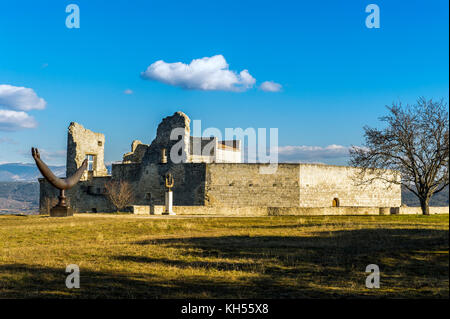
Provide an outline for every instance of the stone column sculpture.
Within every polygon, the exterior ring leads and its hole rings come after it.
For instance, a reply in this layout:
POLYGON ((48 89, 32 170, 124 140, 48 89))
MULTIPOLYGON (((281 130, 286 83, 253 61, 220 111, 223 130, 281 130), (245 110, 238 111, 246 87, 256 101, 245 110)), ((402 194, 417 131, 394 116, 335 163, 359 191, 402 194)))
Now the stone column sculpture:
POLYGON ((171 173, 168 173, 165 178, 165 185, 167 189, 166 193, 165 194, 165 210, 164 215, 176 215, 173 211, 173 193, 171 189, 174 185, 174 181, 173 177, 171 173))
POLYGON ((87 160, 85 159, 82 164, 72 176, 61 179, 55 176, 45 163, 40 159, 40 155, 38 149, 33 147, 31 150, 32 151, 32 155, 41 174, 45 177, 48 182, 60 191, 60 195, 58 197, 59 201, 57 205, 50 210, 50 217, 60 217, 73 216, 73 210, 68 206, 66 202, 65 191, 73 187, 80 179, 83 173, 86 169, 88 164, 87 160))

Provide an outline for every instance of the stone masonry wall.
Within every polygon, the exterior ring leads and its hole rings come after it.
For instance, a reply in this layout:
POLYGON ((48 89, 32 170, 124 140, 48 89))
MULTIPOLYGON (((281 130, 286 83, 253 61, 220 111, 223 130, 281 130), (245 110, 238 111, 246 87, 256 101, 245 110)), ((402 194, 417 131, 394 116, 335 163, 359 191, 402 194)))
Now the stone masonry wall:
MULTIPOLYGON (((105 177, 95 177, 86 181, 81 181, 72 188, 66 191, 67 203, 72 207, 75 212, 114 212, 115 208, 110 202, 105 195, 105 184, 111 179, 110 175, 105 177)), ((56 201, 59 195, 59 191, 44 179, 39 179, 40 187, 40 214, 46 213, 46 197, 56 201)))
MULTIPOLYGON (((159 164, 151 163, 144 165, 137 163, 113 164, 112 177, 96 177, 81 182, 66 193, 72 207, 78 212, 102 212, 115 211, 104 193, 104 184, 110 180, 118 180, 127 181, 133 189, 134 198, 130 205, 164 205, 165 181, 164 177, 168 172, 172 173, 175 182, 174 191, 174 206, 242 207, 331 207, 333 199, 338 198, 340 207, 399 207, 401 203, 401 194, 399 185, 391 185, 390 190, 384 183, 378 183, 368 186, 355 186, 351 178, 354 168, 311 164, 279 164, 275 174, 261 174, 259 170, 264 164, 213 163, 159 164)), ((58 191, 46 182, 41 180, 41 206, 46 196, 57 197, 58 191)))
POLYGON ((150 145, 144 144, 138 140, 134 140, 132 143, 131 148, 131 152, 127 153, 123 155, 123 163, 140 163, 146 152, 149 146, 150 145))
MULTIPOLYGON (((105 195, 105 184, 111 180, 128 182, 133 190, 134 198, 130 205, 164 205, 165 175, 170 172, 173 176, 175 184, 173 188, 175 206, 242 207, 288 207, 292 208, 331 207, 335 198, 339 207, 399 207, 401 203, 401 189, 399 185, 391 185, 378 181, 371 185, 361 186, 356 185, 352 178, 357 169, 349 167, 309 164, 296 164, 280 163, 274 174, 262 174, 261 169, 267 164, 229 163, 197 163, 189 162, 191 154, 190 120, 183 112, 176 112, 171 116, 164 118, 158 127, 156 137, 149 146, 134 140, 132 146, 132 152, 125 155, 123 164, 112 164, 112 176, 108 176, 104 161, 104 148, 105 138, 103 134, 93 132, 76 123, 70 123, 68 134, 67 163, 67 176, 72 175, 88 155, 96 155, 92 173, 85 172, 80 182, 66 193, 68 200, 75 212, 107 212, 116 210, 105 195), (170 156, 172 146, 181 142, 186 163, 172 163, 170 156), (170 134, 174 128, 180 128, 181 136, 176 140, 170 140, 170 134), (161 151, 166 148, 167 163, 161 163, 161 151)), ((41 209, 44 208, 46 198, 56 198, 59 192, 47 182, 41 178, 41 209)))
MULTIPOLYGON (((95 156, 93 176, 107 176, 107 170, 104 163, 104 148, 105 138, 103 134, 93 132, 87 129, 78 123, 72 122, 68 129, 67 157, 66 176, 71 176, 82 164, 87 155, 93 155, 95 156)), ((82 180, 86 180, 89 176, 87 171, 82 175, 82 180)))
POLYGON ((387 184, 382 182, 376 182, 368 186, 356 186, 352 178, 357 169, 348 167, 308 164, 279 164, 275 174, 260 174, 259 169, 263 164, 230 164, 216 163, 207 165, 206 180, 206 193, 205 197, 206 205, 213 206, 257 206, 280 207, 332 207, 333 199, 337 198, 340 206, 369 207, 397 207, 401 205, 401 190, 399 185, 393 185, 389 188, 387 184))
MULTIPOLYGON (((173 146, 178 143, 182 143, 182 147, 180 149, 182 154, 178 154, 183 158, 183 162, 187 162, 190 152, 190 120, 188 116, 182 112, 176 112, 171 116, 164 118, 160 124, 158 125, 156 138, 152 142, 148 148, 142 160, 142 162, 146 164, 151 163, 159 163, 161 158, 161 152, 163 148, 166 149, 166 154, 169 163, 171 160, 171 156, 170 152, 173 146), (176 136, 177 140, 171 140, 170 138, 171 134, 174 129, 179 129, 182 136, 176 136)), ((173 148, 177 150, 177 147, 173 148)))
POLYGON ((165 185, 165 175, 170 172, 174 179, 173 195, 174 205, 204 205, 205 201, 205 163, 169 164, 149 164, 142 167, 140 178, 134 185, 138 197, 135 204, 142 204, 163 205, 166 188, 165 185))
POLYGON ((284 207, 299 206, 299 188, 298 165, 294 164, 279 164, 275 174, 260 174, 259 169, 265 164, 223 163, 213 163, 206 166, 206 193, 205 197, 206 205, 211 206, 259 206, 284 207))
MULTIPOLYGON (((327 207, 332 206, 333 199, 337 198, 339 202, 339 206, 382 207, 399 207, 401 204, 401 189, 399 185, 390 185, 380 181, 375 182, 370 185, 362 186, 357 186, 353 178, 358 169, 350 167, 312 164, 299 164, 300 198, 300 207, 327 207)), ((385 174, 391 174, 388 170, 385 174)))

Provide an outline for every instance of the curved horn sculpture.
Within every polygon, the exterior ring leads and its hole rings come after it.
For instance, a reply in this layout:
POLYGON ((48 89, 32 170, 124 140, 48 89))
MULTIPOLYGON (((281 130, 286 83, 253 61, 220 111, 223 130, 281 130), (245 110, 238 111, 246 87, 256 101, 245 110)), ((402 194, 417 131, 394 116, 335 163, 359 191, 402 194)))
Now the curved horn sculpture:
POLYGON ((66 204, 65 190, 72 188, 80 179, 83 173, 86 169, 88 164, 87 160, 85 159, 82 164, 75 173, 71 176, 64 179, 59 178, 55 176, 45 163, 41 160, 39 152, 37 148, 32 147, 31 151, 34 159, 38 168, 41 173, 47 180, 51 184, 56 188, 60 190, 59 202, 51 211, 51 216, 68 216, 68 208, 66 204), (66 215, 57 212, 64 211, 66 215), (52 215, 54 210, 56 212, 52 215))
POLYGON ((53 173, 48 167, 40 158, 39 152, 37 148, 32 148, 32 155, 41 174, 55 187, 61 190, 66 190, 72 188, 80 179, 83 173, 86 169, 88 163, 86 159, 85 159, 80 167, 75 173, 75 174, 65 179, 57 178, 53 173))

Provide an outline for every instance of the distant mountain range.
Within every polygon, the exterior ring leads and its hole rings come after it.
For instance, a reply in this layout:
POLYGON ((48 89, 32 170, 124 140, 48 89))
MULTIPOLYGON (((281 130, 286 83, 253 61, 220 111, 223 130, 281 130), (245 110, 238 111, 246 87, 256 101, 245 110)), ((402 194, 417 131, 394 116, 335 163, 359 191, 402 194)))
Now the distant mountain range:
POLYGON ((5 214, 35 214, 38 212, 39 202, 39 184, 36 182, 0 182, 0 215, 5 214))
MULTIPOLYGON (((9 163, 5 164, 0 164, 0 182, 37 182, 38 178, 42 177, 39 171, 34 163, 9 163)), ((64 177, 66 169, 65 166, 49 166, 56 176, 60 177, 64 177)))
MULTIPOLYGON (((440 192, 436 194, 433 195, 430 201, 430 206, 449 206, 449 188, 448 186, 440 192)), ((408 206, 420 206, 420 204, 419 200, 415 194, 414 194, 410 191, 404 188, 402 190, 402 203, 408 206)))
MULTIPOLYGON (((0 164, 0 182, 37 182, 38 178, 42 177, 39 171, 34 163, 8 163, 4 164, 0 164)), ((65 177, 66 171, 66 166, 48 166, 56 176, 61 177, 65 177)), ((111 164, 105 166, 110 174, 111 171, 111 164)))

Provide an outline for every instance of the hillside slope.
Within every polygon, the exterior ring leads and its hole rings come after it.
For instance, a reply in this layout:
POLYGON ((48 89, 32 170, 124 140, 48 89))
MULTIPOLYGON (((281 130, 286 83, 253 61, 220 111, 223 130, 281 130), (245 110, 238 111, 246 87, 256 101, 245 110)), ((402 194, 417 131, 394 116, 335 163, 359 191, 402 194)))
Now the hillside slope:
MULTIPOLYGON (((42 177, 39 171, 34 163, 7 163, 5 164, 0 164, 0 182, 12 182, 16 181, 25 182, 37 182, 38 178, 42 177)), ((65 176, 65 166, 49 166, 56 176, 60 177, 65 176)))

